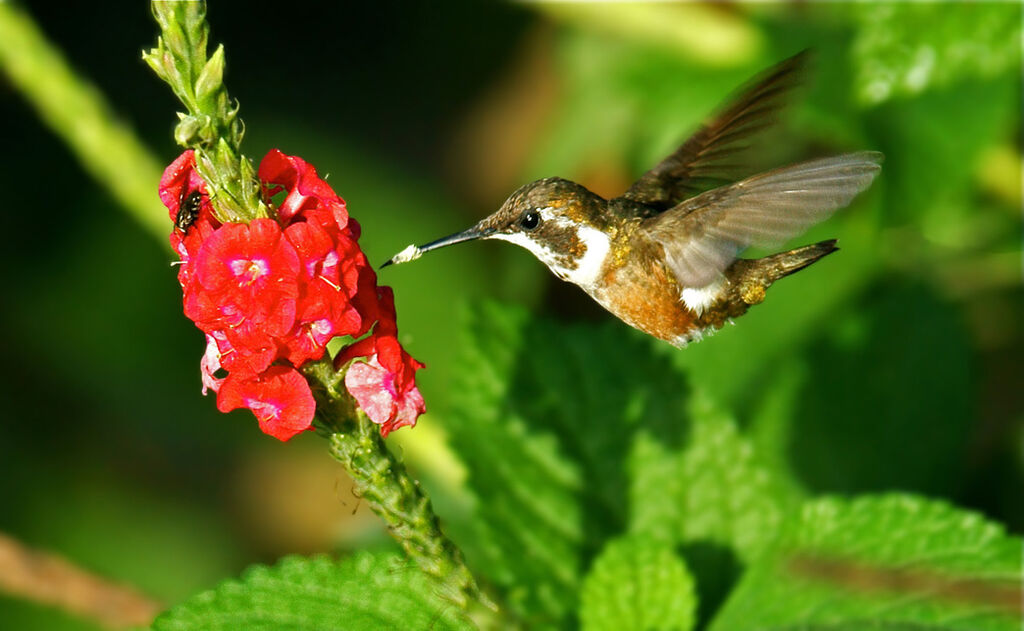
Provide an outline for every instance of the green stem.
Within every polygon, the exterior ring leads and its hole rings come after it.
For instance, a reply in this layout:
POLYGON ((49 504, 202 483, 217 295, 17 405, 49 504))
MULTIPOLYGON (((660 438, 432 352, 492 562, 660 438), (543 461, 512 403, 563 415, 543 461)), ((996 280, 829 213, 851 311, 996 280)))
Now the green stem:
POLYGON ((318 425, 327 435, 330 442, 330 454, 344 466, 354 481, 356 491, 384 521, 393 536, 402 546, 407 555, 427 574, 437 580, 442 595, 465 611, 479 627, 488 629, 502 627, 495 604, 481 591, 463 560, 461 552, 441 530, 439 519, 433 511, 430 500, 399 459, 389 451, 379 433, 379 428, 358 408, 344 387, 342 375, 335 370, 329 359, 303 366, 303 371, 316 385, 318 425))
POLYGON ((120 123, 103 97, 94 87, 76 75, 60 52, 50 43, 28 15, 11 2, 0 1, 0 68, 36 110, 43 121, 68 145, 83 167, 103 186, 109 189, 114 197, 144 229, 167 246, 167 235, 170 229, 166 211, 158 199, 155 183, 159 180, 163 168, 127 126, 120 123))
MULTIPOLYGON (((301 369, 311 383, 317 400, 317 424, 329 437, 331 455, 344 465, 354 482, 356 491, 388 525, 392 535, 425 573, 435 579, 443 596, 461 608, 483 628, 498 627, 495 606, 480 590, 454 544, 444 535, 427 496, 401 463, 385 446, 376 427, 356 406, 328 355, 319 361, 305 364, 301 369)), ((239 150, 243 132, 237 105, 229 99, 223 83, 224 52, 222 46, 207 60, 206 51, 208 29, 205 18, 205 3, 177 0, 151 3, 162 33, 156 47, 142 57, 171 87, 189 112, 181 115, 175 134, 178 143, 196 150, 197 168, 213 193, 211 199, 223 220, 247 222, 256 217, 267 216, 251 164, 239 150)))
POLYGON ((160 78, 168 84, 186 108, 188 113, 179 113, 179 122, 175 130, 175 139, 181 145, 195 150, 196 167, 210 191, 215 213, 221 221, 248 222, 258 217, 267 217, 269 213, 262 200, 260 188, 252 163, 239 151, 245 127, 238 115, 238 105, 230 99, 223 81, 225 59, 223 46, 218 46, 212 56, 207 57, 208 26, 206 19, 206 3, 192 0, 164 0, 151 2, 152 11, 162 31, 156 47, 143 54, 143 58, 160 78))

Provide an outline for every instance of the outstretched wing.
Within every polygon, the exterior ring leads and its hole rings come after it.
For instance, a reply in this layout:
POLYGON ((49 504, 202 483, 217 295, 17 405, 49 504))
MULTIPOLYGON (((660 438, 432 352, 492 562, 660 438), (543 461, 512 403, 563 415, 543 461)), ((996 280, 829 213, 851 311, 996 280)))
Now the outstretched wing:
POLYGON ((786 95, 798 82, 801 68, 805 65, 808 53, 804 51, 780 63, 755 80, 674 152, 642 176, 624 193, 624 197, 658 209, 667 209, 698 192, 735 180, 738 165, 729 163, 746 146, 743 141, 773 123, 774 115, 782 106, 786 95))
POLYGON ((779 244, 799 234, 812 225, 827 218, 836 210, 849 204, 854 197, 868 187, 881 168, 882 154, 877 152, 857 152, 805 162, 766 172, 731 185, 712 190, 692 198, 661 214, 647 219, 640 227, 641 234, 664 247, 667 263, 682 287, 703 287, 715 281, 741 250, 751 245, 767 247, 779 244))

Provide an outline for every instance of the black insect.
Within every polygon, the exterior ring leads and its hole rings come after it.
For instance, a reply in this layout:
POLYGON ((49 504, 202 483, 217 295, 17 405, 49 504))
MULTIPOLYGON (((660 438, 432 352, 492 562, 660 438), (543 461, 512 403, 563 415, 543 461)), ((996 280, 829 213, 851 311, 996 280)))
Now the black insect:
POLYGON ((189 192, 187 189, 183 189, 181 197, 179 201, 179 208, 175 220, 175 226, 183 232, 187 232, 188 228, 193 224, 198 217, 200 210, 202 198, 202 193, 198 190, 193 190, 189 192))

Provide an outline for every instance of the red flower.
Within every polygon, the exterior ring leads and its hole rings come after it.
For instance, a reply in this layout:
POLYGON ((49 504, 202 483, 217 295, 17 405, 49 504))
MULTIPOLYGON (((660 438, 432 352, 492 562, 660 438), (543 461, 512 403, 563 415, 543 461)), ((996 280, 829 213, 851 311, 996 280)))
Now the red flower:
POLYGON ((258 419, 261 430, 267 434, 284 441, 311 427, 315 409, 315 402, 308 384, 303 376, 293 368, 285 366, 273 366, 258 376, 239 376, 232 372, 223 382, 218 392, 217 407, 223 413, 242 407, 250 409, 258 419))
POLYGON ((398 344, 393 295, 389 288, 377 288, 376 275, 358 245, 360 225, 348 216, 345 203, 305 160, 271 150, 258 168, 266 202, 274 218, 259 218, 248 223, 220 223, 215 216, 203 182, 196 171, 193 151, 186 151, 164 172, 159 193, 175 225, 170 241, 183 262, 178 276, 184 292, 184 312, 206 335, 207 349, 200 363, 204 394, 210 389, 218 393, 218 408, 225 412, 243 406, 253 411, 265 432, 284 441, 311 425, 315 407, 309 386, 297 369, 307 362, 324 358, 328 341, 339 336, 363 337, 372 327, 373 333, 339 353, 335 365, 351 369, 345 380, 350 392, 385 434, 401 426, 412 425, 424 409, 423 399, 415 385, 415 371, 423 367, 398 344), (280 192, 286 193, 275 209, 270 197, 280 192))
POLYGON ((191 260, 197 253, 203 241, 221 224, 214 216, 210 205, 205 183, 195 170, 194 152, 188 149, 166 168, 159 184, 159 196, 168 209, 171 221, 178 224, 178 216, 182 209, 182 203, 191 204, 190 196, 198 193, 200 197, 198 214, 184 230, 177 227, 171 232, 169 238, 172 248, 179 254, 182 264, 179 274, 179 281, 184 289, 188 284, 193 273, 191 260))
POLYGON ((370 268, 357 245, 335 226, 333 235, 315 222, 297 221, 286 228, 285 235, 297 251, 303 272, 295 326, 283 340, 284 356, 295 365, 322 357, 328 341, 335 336, 351 335, 357 337, 365 333, 372 321, 365 322, 353 300, 359 289, 358 281, 360 267, 370 268))
POLYGON ((409 382, 404 386, 400 385, 400 373, 393 372, 381 365, 377 355, 373 355, 365 362, 356 362, 351 365, 345 377, 346 388, 373 422, 381 425, 381 434, 385 437, 392 431, 401 427, 414 425, 419 415, 425 412, 425 402, 414 382, 409 382))
POLYGON ((197 284, 190 296, 186 289, 185 313, 204 331, 224 330, 233 347, 272 347, 270 338, 286 335, 295 323, 296 302, 299 292, 298 282, 299 260, 294 248, 283 236, 278 224, 270 219, 257 219, 249 224, 225 224, 206 239, 195 259, 197 284))
POLYGON ((288 156, 273 148, 262 160, 258 172, 259 179, 264 182, 268 198, 282 190, 287 192, 285 199, 277 207, 278 216, 282 222, 287 223, 300 212, 318 209, 329 210, 339 228, 344 228, 349 220, 345 203, 317 173, 315 169, 301 158, 294 156, 288 156))
POLYGON ((381 425, 381 433, 385 436, 394 429, 415 424, 417 417, 425 411, 425 402, 415 383, 415 372, 425 366, 405 351, 397 340, 397 327, 393 293, 390 287, 379 287, 378 292, 378 319, 372 335, 339 352, 335 365, 339 368, 356 358, 366 358, 365 362, 353 362, 345 376, 346 387, 372 421, 381 425))

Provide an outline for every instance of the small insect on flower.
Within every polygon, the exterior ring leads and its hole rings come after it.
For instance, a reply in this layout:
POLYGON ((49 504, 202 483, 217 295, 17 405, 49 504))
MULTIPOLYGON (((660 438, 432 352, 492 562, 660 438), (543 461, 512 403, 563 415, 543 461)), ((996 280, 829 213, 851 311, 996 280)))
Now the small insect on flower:
POLYGON ((397 428, 414 425, 426 406, 415 382, 415 373, 424 367, 398 343, 397 317, 391 288, 377 285, 377 277, 359 246, 360 224, 348 215, 346 203, 303 159, 271 149, 257 171, 266 205, 278 191, 285 194, 272 216, 245 221, 219 221, 208 204, 210 190, 196 171, 194 151, 188 149, 165 170, 158 191, 174 227, 168 240, 181 262, 178 279, 183 291, 183 312, 206 334, 207 346, 200 367, 204 392, 215 391, 220 411, 247 408, 255 415, 263 432, 283 441, 312 428, 316 405, 309 383, 300 371, 307 363, 332 359, 326 345, 335 337, 357 340, 333 355, 336 368, 352 375, 344 380, 349 393, 384 436, 397 428))
POLYGON ((202 199, 202 193, 198 190, 189 191, 184 187, 179 202, 179 208, 175 218, 175 226, 183 232, 187 232, 188 228, 195 222, 199 215, 202 199))

